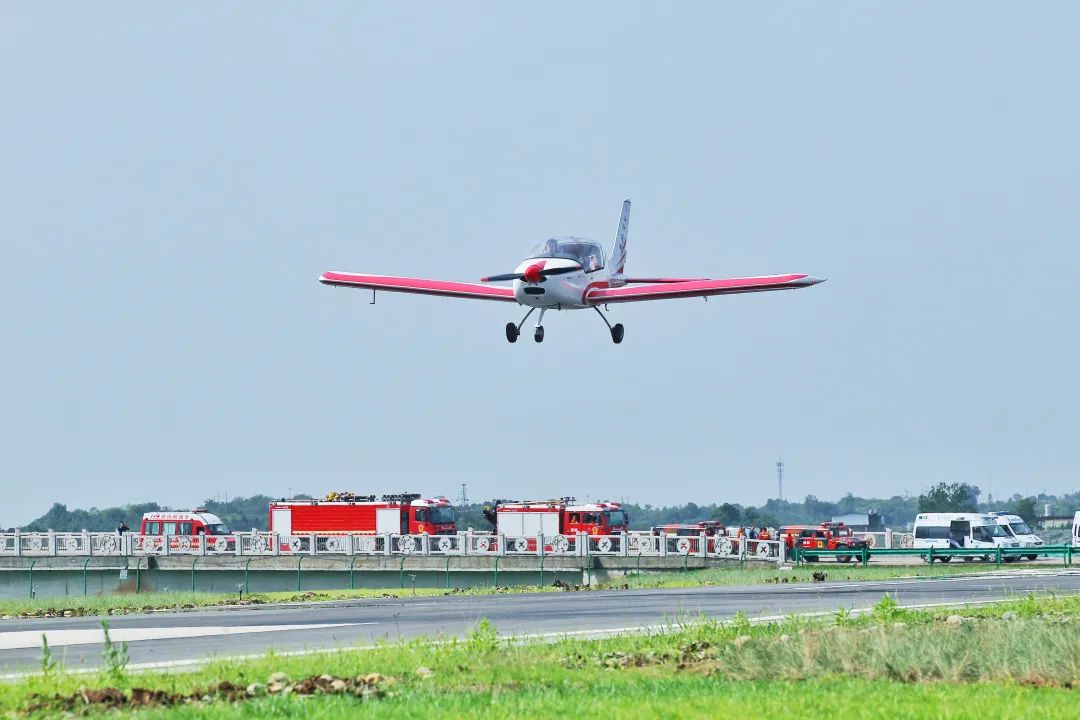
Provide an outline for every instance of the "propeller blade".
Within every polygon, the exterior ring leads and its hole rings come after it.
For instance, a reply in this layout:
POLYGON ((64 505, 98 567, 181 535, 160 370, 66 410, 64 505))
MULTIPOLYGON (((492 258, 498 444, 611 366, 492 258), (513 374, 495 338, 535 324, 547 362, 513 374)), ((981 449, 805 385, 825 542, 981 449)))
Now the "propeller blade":
POLYGON ((481 278, 481 282, 494 282, 525 279, 523 275, 519 273, 506 273, 508 274, 495 275, 481 278))
POLYGON ((580 267, 556 267, 558 268, 543 269, 539 272, 545 277, 582 271, 580 267))

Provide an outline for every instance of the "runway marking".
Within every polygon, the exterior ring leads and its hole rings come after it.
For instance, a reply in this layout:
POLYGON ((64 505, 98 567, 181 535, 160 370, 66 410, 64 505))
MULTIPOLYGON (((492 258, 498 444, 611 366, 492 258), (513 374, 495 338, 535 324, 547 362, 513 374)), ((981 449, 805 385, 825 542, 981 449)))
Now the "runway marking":
MULTIPOLYGON (((112 642, 131 642, 242 634, 324 629, 329 628, 377 624, 373 622, 276 625, 164 627, 136 628, 125 627, 110 629, 109 634, 112 642)), ((37 630, 0 632, 0 650, 9 650, 41 647, 43 634, 51 647, 104 643, 104 631, 99 628, 89 629, 51 630, 41 631, 37 630)))
MULTIPOLYGON (((670 632, 676 628, 677 623, 667 623, 605 629, 570 631, 557 631, 544 633, 503 635, 500 639, 512 642, 526 642, 531 641, 554 642, 565 638, 596 639, 626 635, 639 635, 670 632)), ((215 660, 238 661, 262 659, 268 656, 266 652, 251 654, 200 658, 129 664, 126 669, 133 672, 155 671, 182 672, 195 670, 215 660)), ((274 651, 275 657, 293 657, 349 651, 373 650, 387 647, 384 643, 368 645, 333 648, 324 647, 289 651, 274 651)), ((1009 602, 1010 598, 987 599, 899 605, 901 609, 928 609, 973 606, 1009 602)), ((750 624, 764 624, 781 621, 794 617, 810 618, 836 615, 836 610, 828 610, 752 617, 746 618, 750 624)), ((36 671, 0 674, 0 681, 11 681, 41 674, 36 671)), ((98 667, 66 669, 67 674, 90 674, 100 672, 98 667)), ((868 614, 874 612, 872 607, 850 609, 852 615, 868 614)), ((460 638, 455 638, 428 642, 432 646, 460 642, 460 638)), ((730 622, 731 618, 717 618, 721 623, 730 622)))

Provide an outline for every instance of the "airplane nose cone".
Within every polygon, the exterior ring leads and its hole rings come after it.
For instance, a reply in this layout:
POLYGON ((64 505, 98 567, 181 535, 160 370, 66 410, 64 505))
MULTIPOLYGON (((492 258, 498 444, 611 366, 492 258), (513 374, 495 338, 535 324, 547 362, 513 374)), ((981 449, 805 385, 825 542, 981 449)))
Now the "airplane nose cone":
POLYGON ((541 266, 537 264, 532 264, 523 272, 523 276, 526 281, 530 283, 538 283, 542 280, 541 270, 541 266))

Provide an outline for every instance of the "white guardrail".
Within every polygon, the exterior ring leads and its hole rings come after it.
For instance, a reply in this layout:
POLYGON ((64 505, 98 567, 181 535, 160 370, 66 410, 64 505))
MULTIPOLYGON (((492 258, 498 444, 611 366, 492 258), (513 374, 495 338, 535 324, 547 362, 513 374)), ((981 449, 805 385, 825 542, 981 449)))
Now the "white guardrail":
POLYGON ((513 537, 504 535, 466 532, 452 535, 348 534, 309 534, 279 535, 267 532, 253 531, 226 535, 166 536, 88 532, 0 533, 0 557, 115 556, 230 555, 241 556, 378 556, 427 555, 446 556, 531 556, 702 557, 762 561, 778 563, 787 560, 784 544, 777 540, 760 540, 720 536, 682 536, 632 532, 613 535, 568 534, 551 536, 513 537))

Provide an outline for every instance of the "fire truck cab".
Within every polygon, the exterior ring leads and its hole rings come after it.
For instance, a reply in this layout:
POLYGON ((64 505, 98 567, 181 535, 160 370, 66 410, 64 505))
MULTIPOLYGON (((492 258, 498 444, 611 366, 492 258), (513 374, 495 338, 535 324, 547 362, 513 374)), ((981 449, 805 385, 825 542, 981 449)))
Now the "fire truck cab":
POLYGON ((445 497, 425 499, 414 493, 383 495, 378 501, 374 495, 360 496, 350 493, 331 492, 322 500, 283 500, 270 503, 270 530, 279 535, 289 535, 311 533, 326 535, 333 534, 429 534, 434 535, 457 534, 455 509, 445 497))
POLYGON ((571 496, 559 499, 534 501, 494 500, 484 506, 484 515, 499 533, 509 537, 519 537, 534 538, 541 533, 547 537, 585 533, 591 535, 611 535, 627 531, 629 527, 628 517, 620 503, 606 502, 579 504, 571 496))

